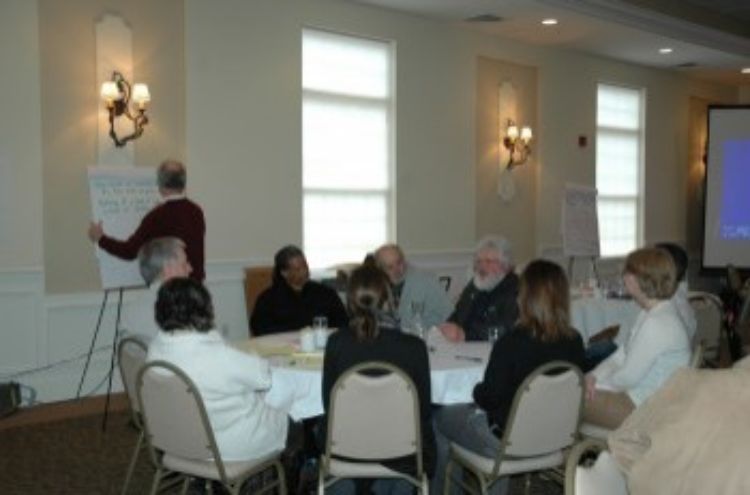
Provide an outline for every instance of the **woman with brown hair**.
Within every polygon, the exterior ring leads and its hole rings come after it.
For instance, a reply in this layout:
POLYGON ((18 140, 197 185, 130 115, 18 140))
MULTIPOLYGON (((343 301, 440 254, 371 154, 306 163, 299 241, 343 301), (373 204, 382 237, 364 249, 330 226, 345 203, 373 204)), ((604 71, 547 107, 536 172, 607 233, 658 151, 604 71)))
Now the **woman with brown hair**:
POLYGON ((679 368, 687 365, 690 358, 690 346, 687 331, 674 303, 670 300, 676 289, 676 269, 669 252, 659 248, 643 248, 630 253, 626 259, 623 274, 623 281, 627 291, 642 309, 637 318, 626 343, 600 364, 586 376, 587 398, 584 410, 584 421, 611 429, 618 427, 627 416, 650 396, 679 368))
MULTIPOLYGON (((347 299, 349 310, 349 326, 332 334, 328 340, 324 357, 322 392, 324 411, 328 414, 331 391, 337 379, 348 369, 360 363, 371 361, 387 362, 403 370, 415 384, 419 398, 424 468, 430 477, 434 471, 435 457, 435 443, 431 420, 431 389, 428 357, 425 343, 415 336, 403 333, 394 324, 389 281, 386 274, 376 266, 372 260, 366 260, 365 264, 354 270, 350 276, 347 299)), ((405 482, 389 482, 384 480, 375 482, 372 488, 375 493, 411 493, 411 486, 405 482)), ((391 469, 412 474, 416 469, 415 458, 385 460, 383 464, 391 469)), ((342 479, 333 485, 325 493, 354 493, 354 483, 342 479)), ((320 424, 325 425, 325 417, 320 424)))
MULTIPOLYGON (((483 379, 473 390, 474 403, 444 407, 435 414, 436 436, 438 443, 438 474, 432 481, 432 493, 440 493, 449 443, 454 442, 485 457, 493 457, 497 454, 500 440, 512 402, 518 388, 526 377, 534 370, 545 363, 558 360, 568 361, 581 368, 584 361, 584 349, 581 337, 569 324, 569 286, 564 271, 557 264, 543 260, 535 260, 528 265, 521 275, 518 301, 519 316, 514 329, 494 344, 483 379)), ((501 479, 490 488, 490 493, 499 494, 507 491, 507 479, 501 479)))

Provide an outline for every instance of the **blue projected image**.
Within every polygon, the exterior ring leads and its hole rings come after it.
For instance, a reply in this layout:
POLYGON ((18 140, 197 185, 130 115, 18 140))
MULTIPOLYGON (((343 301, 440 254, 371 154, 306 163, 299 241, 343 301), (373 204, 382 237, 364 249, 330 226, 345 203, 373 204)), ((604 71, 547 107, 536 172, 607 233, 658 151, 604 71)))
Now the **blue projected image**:
POLYGON ((720 223, 720 234, 723 239, 730 240, 750 240, 750 140, 729 140, 723 143, 723 169, 720 223))

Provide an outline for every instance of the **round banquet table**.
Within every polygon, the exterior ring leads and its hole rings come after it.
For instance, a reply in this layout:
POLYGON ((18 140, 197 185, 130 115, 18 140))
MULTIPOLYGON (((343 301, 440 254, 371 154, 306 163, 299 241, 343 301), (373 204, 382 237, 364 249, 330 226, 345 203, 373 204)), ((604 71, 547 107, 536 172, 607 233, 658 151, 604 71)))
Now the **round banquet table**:
MULTIPOLYGON (((322 415, 322 370, 324 350, 307 353, 300 352, 300 331, 294 331, 258 337, 232 343, 236 348, 244 352, 252 352, 264 357, 270 362, 272 374, 272 385, 265 395, 266 402, 274 407, 287 411, 296 420, 322 415)), ((427 341, 430 366, 432 403, 439 404, 471 403, 473 388, 482 379, 491 348, 488 342, 450 343, 444 339, 437 329, 433 328, 428 333, 427 341)))

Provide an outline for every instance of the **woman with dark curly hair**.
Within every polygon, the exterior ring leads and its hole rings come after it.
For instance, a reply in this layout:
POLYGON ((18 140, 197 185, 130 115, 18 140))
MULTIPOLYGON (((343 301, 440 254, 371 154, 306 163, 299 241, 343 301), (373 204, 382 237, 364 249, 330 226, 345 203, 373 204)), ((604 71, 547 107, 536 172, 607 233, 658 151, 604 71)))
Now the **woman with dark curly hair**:
POLYGON ((311 279, 307 261, 302 250, 293 245, 287 245, 275 253, 272 285, 260 294, 253 309, 250 322, 252 336, 258 336, 295 330, 311 325, 314 317, 323 316, 327 318, 328 325, 334 328, 340 328, 347 323, 347 315, 344 306, 335 290, 311 279))
POLYGON ((214 312, 210 294, 200 282, 185 277, 168 280, 159 290, 156 305, 156 320, 162 330, 149 346, 147 361, 163 360, 180 367, 193 381, 201 394, 221 455, 225 461, 246 460, 261 457, 284 448, 287 443, 289 420, 285 412, 272 408, 262 400, 261 393, 271 387, 271 376, 268 362, 257 356, 238 351, 227 344, 214 328, 214 312))

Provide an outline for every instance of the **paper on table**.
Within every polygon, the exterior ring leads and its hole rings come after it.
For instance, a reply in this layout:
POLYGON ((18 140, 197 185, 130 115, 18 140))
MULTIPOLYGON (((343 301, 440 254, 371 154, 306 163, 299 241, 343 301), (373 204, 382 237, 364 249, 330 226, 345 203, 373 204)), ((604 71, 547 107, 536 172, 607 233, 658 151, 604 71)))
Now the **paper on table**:
POLYGON ((278 356, 286 356, 294 354, 297 349, 291 344, 275 344, 277 345, 262 344, 250 340, 232 344, 239 350, 253 352, 263 357, 278 356))

